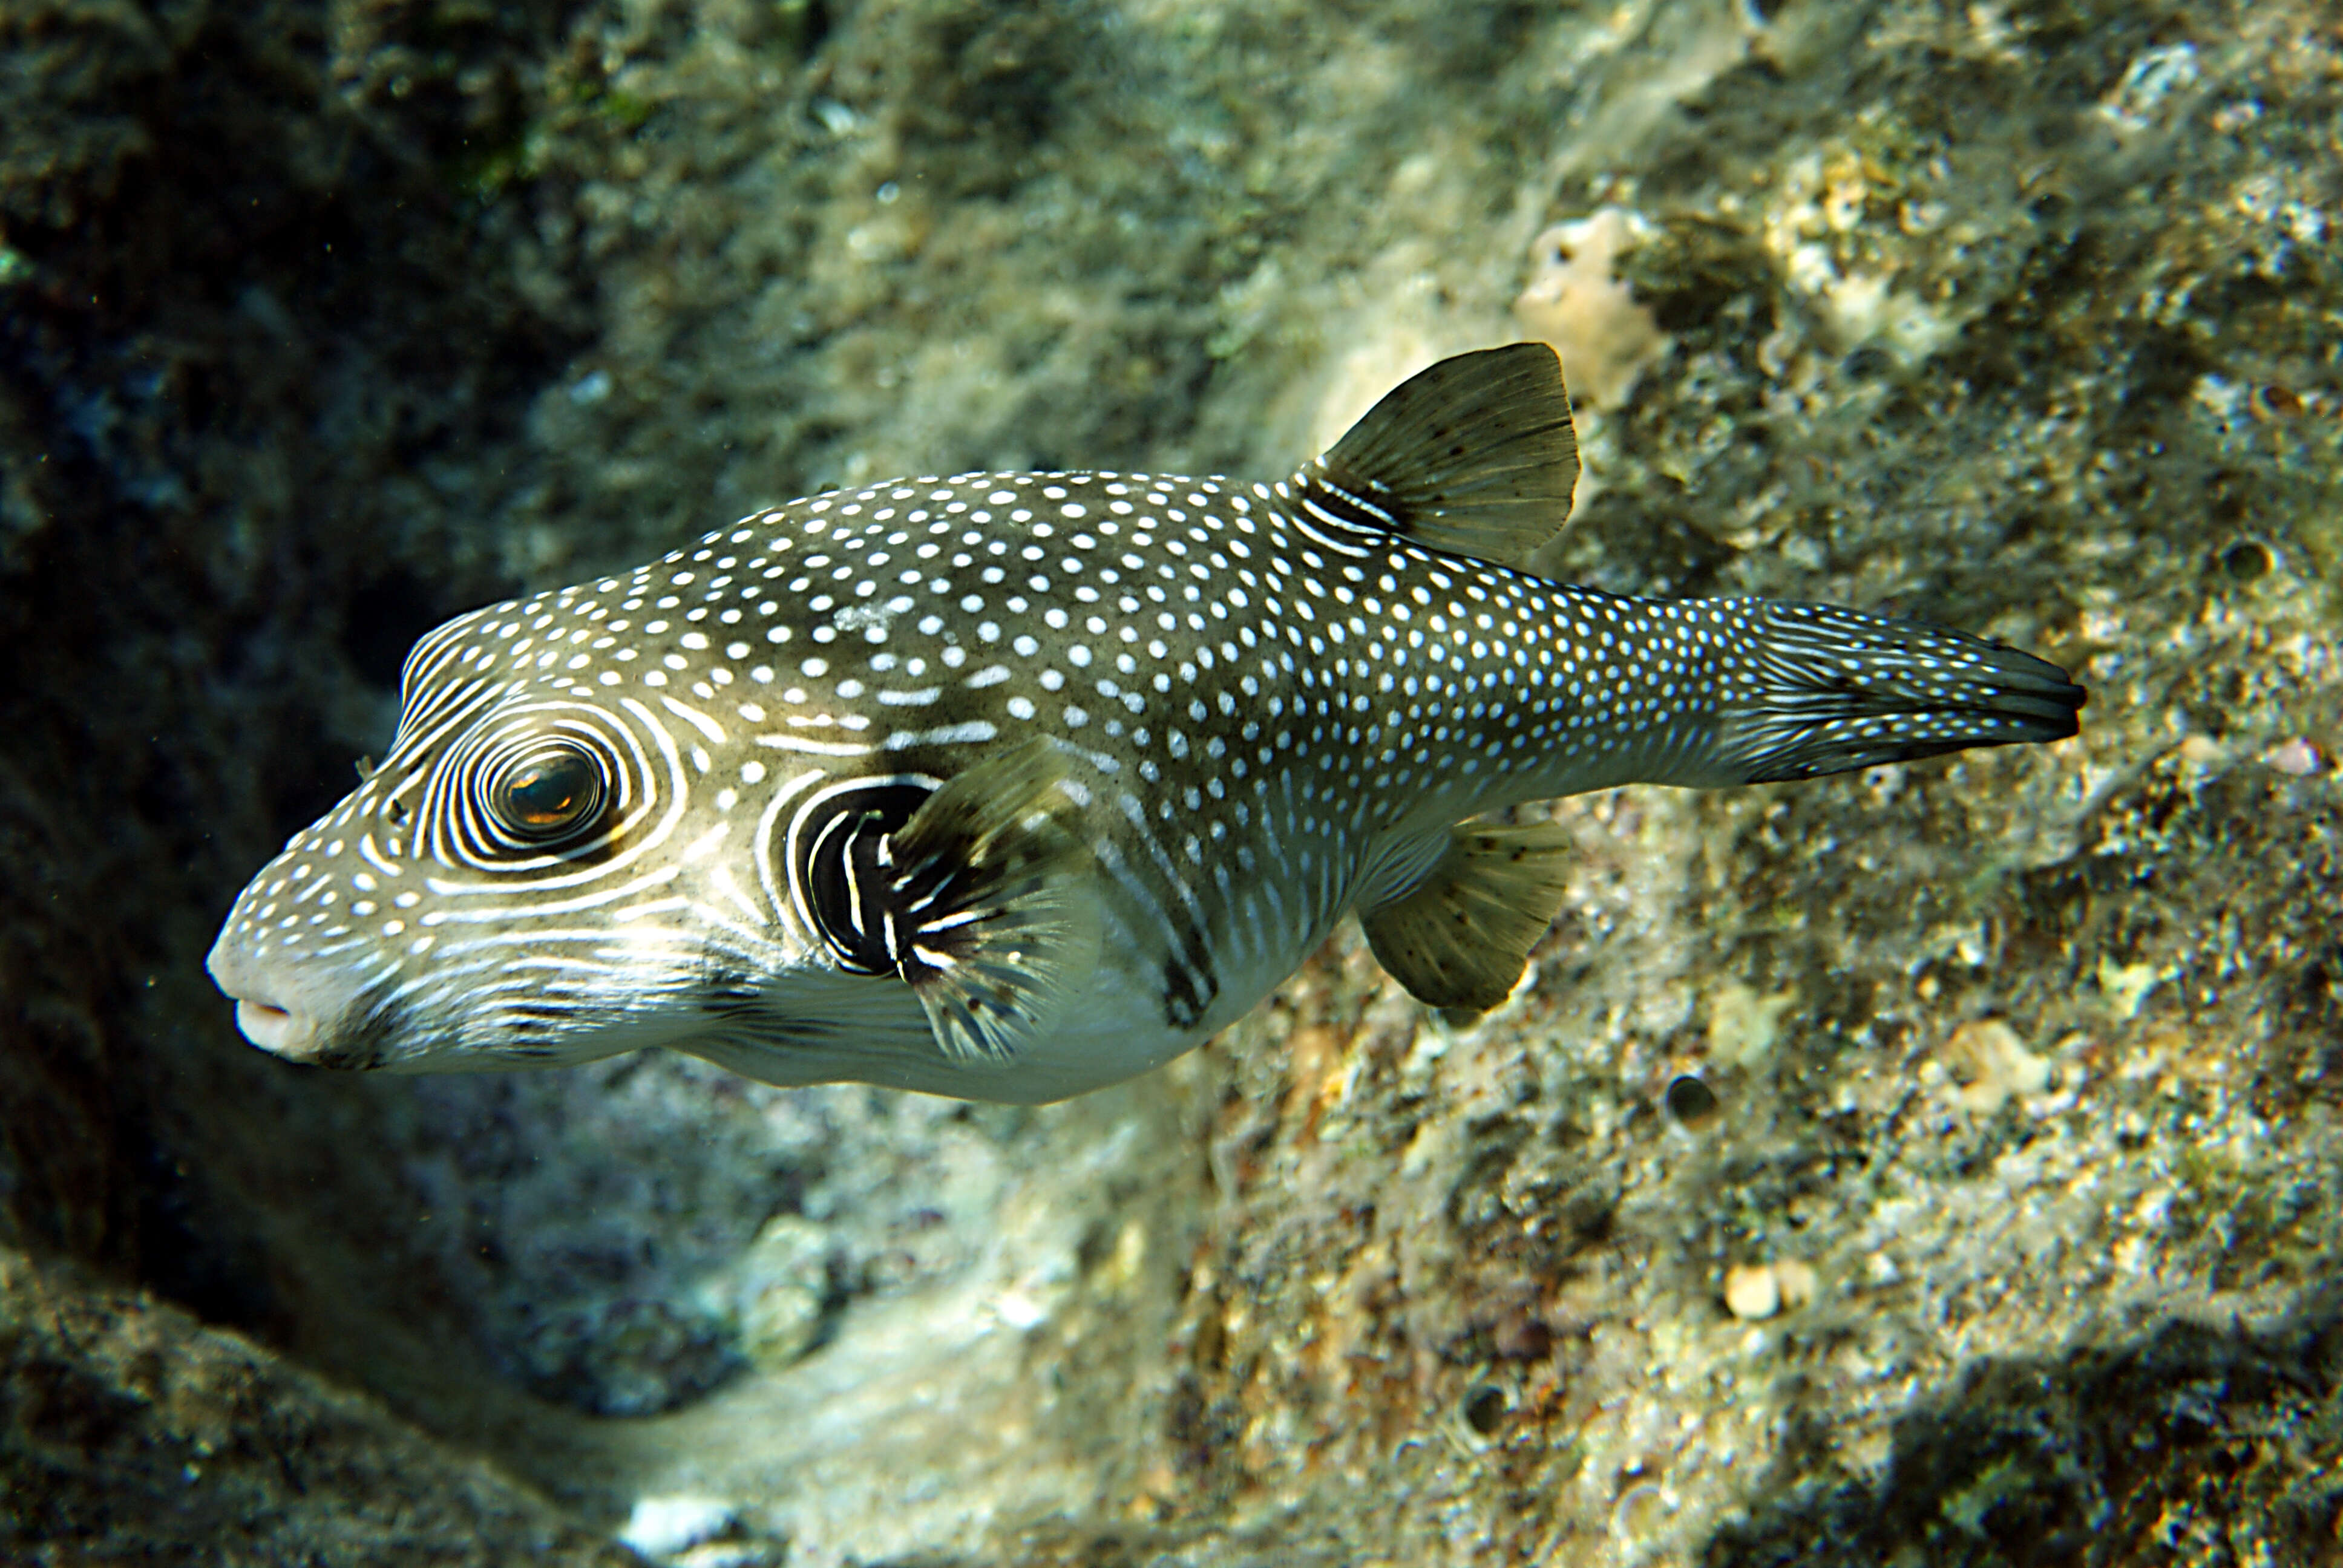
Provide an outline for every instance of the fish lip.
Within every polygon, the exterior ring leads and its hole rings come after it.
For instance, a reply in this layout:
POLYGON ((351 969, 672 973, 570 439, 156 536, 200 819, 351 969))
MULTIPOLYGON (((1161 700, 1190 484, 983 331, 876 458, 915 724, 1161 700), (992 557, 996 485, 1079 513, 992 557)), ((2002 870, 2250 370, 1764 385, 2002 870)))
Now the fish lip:
POLYGON ((305 1066, 349 1070, 369 1070, 385 1065, 385 1058, 380 1040, 369 1037, 346 1038, 347 1031, 330 1026, 313 1014, 262 999, 243 995, 235 999, 237 1029, 252 1045, 284 1060, 305 1066))
POLYGON ((256 998, 236 997, 236 1018, 239 1031, 254 1045, 278 1056, 297 1056, 317 1033, 314 1020, 276 1003, 256 998))

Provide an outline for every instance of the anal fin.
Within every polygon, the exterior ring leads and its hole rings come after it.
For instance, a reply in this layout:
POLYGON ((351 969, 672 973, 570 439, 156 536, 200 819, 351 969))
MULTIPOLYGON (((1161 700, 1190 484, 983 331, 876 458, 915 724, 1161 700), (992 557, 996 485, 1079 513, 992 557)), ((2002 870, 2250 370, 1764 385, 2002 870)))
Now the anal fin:
POLYGON ((1569 837, 1551 822, 1511 827, 1469 822, 1454 827, 1447 851, 1407 894, 1361 914, 1368 942, 1378 962, 1413 996, 1430 1007, 1483 1011, 1501 1004, 1519 980, 1530 953, 1558 911, 1567 881, 1569 837))
POLYGON ((894 868, 886 901, 900 975, 917 995, 946 1058, 968 1062, 1009 1061, 1047 1031, 1092 972, 1099 952, 1099 922, 1090 878, 1091 850, 1079 828, 1079 808, 1063 789, 1064 759, 1047 740, 1037 739, 959 772, 929 797, 892 837, 888 851, 894 868))

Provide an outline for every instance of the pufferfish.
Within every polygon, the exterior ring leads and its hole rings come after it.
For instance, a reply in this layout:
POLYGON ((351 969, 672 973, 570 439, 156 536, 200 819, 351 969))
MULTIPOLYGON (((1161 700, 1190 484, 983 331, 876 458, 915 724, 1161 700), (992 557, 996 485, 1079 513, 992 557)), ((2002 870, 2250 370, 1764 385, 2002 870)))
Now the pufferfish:
POLYGON ((1635 782, 1701 788, 1802 779, 1963 749, 2074 736, 2086 692, 2042 658, 1964 633, 1816 604, 1624 597, 1545 578, 1524 563, 1567 518, 1579 467, 1569 399, 1554 352, 1523 343, 1446 359, 1392 391, 1329 451, 1278 484, 1105 472, 968 474, 863 486, 764 509, 639 569, 472 610, 425 635, 405 661, 396 739, 351 794, 292 841, 238 897, 207 961, 251 1042, 296 1062, 398 1071, 571 1064, 653 1045, 694 1053, 773 1085, 855 1081, 981 1101, 1046 1102, 1142 1074, 1245 1015, 1356 909, 1375 960, 1427 1006, 1486 1010, 1505 1000, 1562 900, 1570 867, 1554 825, 1486 820, 1505 807, 1635 782))

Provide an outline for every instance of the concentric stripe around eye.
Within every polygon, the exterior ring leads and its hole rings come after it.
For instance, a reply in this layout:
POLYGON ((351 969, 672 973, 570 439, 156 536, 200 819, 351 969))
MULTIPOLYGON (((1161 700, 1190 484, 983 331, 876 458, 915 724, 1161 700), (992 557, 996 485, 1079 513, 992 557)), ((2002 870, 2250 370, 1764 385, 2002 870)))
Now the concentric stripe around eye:
POLYGON ((655 763, 656 749, 617 713, 588 705, 561 702, 518 708, 461 736, 433 769, 416 809, 418 849, 447 866, 508 877, 606 858, 635 834, 659 805, 660 768, 655 763), (594 809, 568 832, 555 836, 531 833, 516 817, 508 795, 515 780, 552 760, 582 760, 593 777, 594 809))

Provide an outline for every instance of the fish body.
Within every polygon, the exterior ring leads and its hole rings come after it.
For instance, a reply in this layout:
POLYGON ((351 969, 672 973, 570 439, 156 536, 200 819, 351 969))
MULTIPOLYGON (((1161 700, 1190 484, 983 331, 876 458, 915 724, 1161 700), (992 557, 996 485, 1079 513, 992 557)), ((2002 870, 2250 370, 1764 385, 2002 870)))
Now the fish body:
POLYGON ((1106 473, 966 475, 873 485, 766 509, 641 568, 472 611, 427 634, 407 660, 397 734, 384 761, 243 891, 208 960, 253 1041, 297 1061, 398 1071, 570 1063, 650 1045, 691 1051, 774 1084, 859 1081, 981 1100, 1051 1101, 1144 1072, 1243 1016, 1356 908, 1378 960, 1427 1004, 1483 1010, 1504 998, 1559 904, 1566 869, 1554 829, 1473 821, 1503 807, 1635 781, 1700 787, 1804 778, 1962 749, 2070 736, 2085 695, 2056 666, 1979 638, 1821 606, 1624 598, 1544 578, 1521 564, 1565 518, 1577 468, 1566 390, 1550 348, 1523 344, 1444 361, 1395 390, 1329 453, 1280 484, 1106 473))

